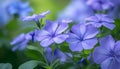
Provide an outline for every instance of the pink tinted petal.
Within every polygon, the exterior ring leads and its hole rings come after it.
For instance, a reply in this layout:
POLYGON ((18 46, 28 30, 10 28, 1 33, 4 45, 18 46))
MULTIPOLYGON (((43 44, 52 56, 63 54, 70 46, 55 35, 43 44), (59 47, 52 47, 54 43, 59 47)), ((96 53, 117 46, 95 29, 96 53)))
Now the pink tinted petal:
POLYGON ((59 35, 53 38, 54 41, 59 44, 60 43, 61 43, 67 39, 68 37, 68 35, 64 34, 60 34, 62 35, 59 35))

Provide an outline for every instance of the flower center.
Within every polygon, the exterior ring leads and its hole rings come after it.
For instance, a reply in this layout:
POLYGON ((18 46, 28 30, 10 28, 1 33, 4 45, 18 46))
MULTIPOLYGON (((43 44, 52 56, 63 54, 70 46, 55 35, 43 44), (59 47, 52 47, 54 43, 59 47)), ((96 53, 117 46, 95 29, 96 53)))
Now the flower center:
POLYGON ((99 22, 98 20, 98 23, 102 23, 101 19, 99 22))
POLYGON ((110 55, 110 57, 114 57, 114 58, 118 56, 113 52, 115 51, 110 51, 109 57, 110 55))
POLYGON ((98 2, 99 4, 103 4, 103 1, 99 0, 98 2))

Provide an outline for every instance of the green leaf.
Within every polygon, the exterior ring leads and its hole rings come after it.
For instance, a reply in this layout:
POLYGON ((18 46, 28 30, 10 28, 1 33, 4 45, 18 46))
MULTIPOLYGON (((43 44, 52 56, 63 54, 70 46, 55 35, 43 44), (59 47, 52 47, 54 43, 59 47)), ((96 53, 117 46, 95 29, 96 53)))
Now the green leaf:
POLYGON ((116 41, 119 40, 120 40, 120 19, 116 19, 115 22, 116 27, 113 29, 111 33, 114 38, 116 41))
POLYGON ((27 48, 25 52, 26 56, 31 58, 32 59, 37 60, 44 61, 44 58, 42 52, 44 51, 42 49, 36 46, 29 45, 28 47, 27 45, 27 48))
POLYGON ((18 69, 34 69, 38 64, 39 66, 40 61, 34 60, 30 60, 32 61, 28 61, 20 65, 18 69))
POLYGON ((12 69, 12 65, 9 63, 0 63, 0 69, 12 69))
POLYGON ((43 53, 43 49, 42 48, 38 48, 37 46, 28 45, 30 46, 27 46, 27 49, 36 51, 41 53, 42 55, 43 53))

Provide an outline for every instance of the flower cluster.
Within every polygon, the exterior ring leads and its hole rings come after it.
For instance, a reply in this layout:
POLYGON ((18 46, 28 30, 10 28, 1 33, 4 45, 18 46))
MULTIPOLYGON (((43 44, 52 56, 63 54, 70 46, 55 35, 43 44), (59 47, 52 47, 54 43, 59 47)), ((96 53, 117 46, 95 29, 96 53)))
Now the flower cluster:
POLYGON ((98 11, 107 10, 113 6, 113 2, 112 4, 109 0, 88 0, 87 3, 89 5, 95 10, 100 10, 98 11))
POLYGON ((115 28, 114 21, 110 16, 103 14, 96 14, 95 16, 91 16, 85 19, 90 22, 87 23, 90 24, 91 24, 98 28, 101 28, 99 27, 104 26, 110 29, 111 30, 113 30, 115 28))
POLYGON ((21 34, 17 37, 9 44, 14 45, 16 45, 11 49, 14 51, 18 49, 21 50, 25 49, 25 48, 27 44, 32 38, 33 37, 29 34, 25 34, 23 33, 21 34))
POLYGON ((21 19, 22 18, 26 16, 30 13, 32 12, 32 8, 29 6, 29 2, 23 2, 20 0, 1 0, 0 3, 0 10, 1 8, 0 17, 0 25, 1 27, 5 25, 16 15, 21 19))
MULTIPOLYGON (((93 12, 96 13, 89 17, 85 17, 82 22, 81 20, 76 23, 78 23, 79 24, 70 23, 73 21, 77 21, 73 18, 75 18, 79 17, 80 9, 78 11, 79 5, 78 3, 77 6, 73 3, 71 3, 75 5, 74 11, 73 9, 72 12, 68 12, 69 15, 70 13, 70 17, 66 19, 67 18, 63 19, 63 18, 55 21, 47 20, 46 21, 44 25, 41 24, 43 23, 38 20, 41 19, 42 19, 47 16, 46 15, 50 13, 50 11, 47 11, 37 15, 35 14, 31 16, 24 17, 23 20, 24 21, 32 21, 36 22, 36 23, 39 28, 40 29, 35 29, 35 30, 26 34, 24 34, 24 33, 20 35, 11 42, 11 45, 15 45, 17 46, 13 47, 13 51, 15 51, 17 49, 21 50, 25 49, 25 48, 31 39, 33 42, 37 42, 41 44, 39 44, 44 50, 45 48, 45 54, 43 54, 48 62, 51 63, 55 60, 59 59, 61 63, 62 62, 66 62, 69 57, 74 59, 75 55, 74 53, 81 53, 80 55, 81 59, 82 58, 79 62, 81 64, 83 60, 87 60, 83 58, 87 55, 85 55, 81 56, 81 54, 85 54, 84 51, 86 50, 90 50, 91 55, 92 56, 95 63, 100 64, 102 69, 119 69, 120 67, 120 56, 119 51, 120 51, 119 47, 120 41, 117 41, 115 44, 115 41, 111 35, 109 35, 105 37, 103 37, 104 33, 101 31, 105 29, 98 29, 102 27, 102 28, 106 27, 105 30, 106 28, 110 29, 110 31, 114 29, 116 27, 114 23, 115 22, 113 18, 108 15, 109 14, 103 11, 105 11, 112 7, 114 5, 108 0, 105 1, 101 0, 88 0, 87 3, 89 5, 93 8, 92 9, 96 10, 98 12, 93 12), (60 45, 64 45, 65 42, 68 48, 69 46, 70 52, 71 50, 72 54, 68 53, 65 53, 60 50, 62 46, 60 45), (101 37, 97 36, 100 35, 101 35, 101 37), (93 54, 91 51, 94 51, 93 54), (69 20, 69 19, 73 19, 73 20, 69 20), (76 10, 77 8, 77 12, 76 10), (54 48, 54 52, 53 50, 54 48), (99 45, 101 46, 98 46, 99 45)), ((80 2, 85 2, 87 1, 79 0, 77 1, 75 1, 75 3, 80 2)), ((17 12, 13 10, 12 13, 15 12, 15 13, 17 12)), ((74 62, 73 60, 72 62, 74 62)))

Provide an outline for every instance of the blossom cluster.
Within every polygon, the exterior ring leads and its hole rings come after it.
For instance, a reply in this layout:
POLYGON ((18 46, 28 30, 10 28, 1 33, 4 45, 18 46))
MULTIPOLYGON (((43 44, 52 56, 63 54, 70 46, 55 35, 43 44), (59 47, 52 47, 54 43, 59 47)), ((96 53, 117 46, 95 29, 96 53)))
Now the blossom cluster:
MULTIPOLYGON (((110 9, 114 6, 111 1, 107 0, 106 1, 102 0, 89 0, 85 1, 87 5, 85 6, 88 6, 92 8, 90 14, 92 11, 92 15, 87 16, 83 19, 84 21, 79 20, 78 19, 77 24, 73 23, 74 20, 76 22, 77 15, 79 17, 78 13, 82 13, 78 9, 79 4, 77 4, 76 8, 74 8, 70 13, 69 11, 70 17, 68 15, 67 19, 59 19, 55 21, 47 20, 45 22, 44 26, 42 26, 42 22, 39 20, 45 18, 47 14, 50 14, 50 11, 47 11, 37 15, 35 13, 34 15, 25 17, 21 20, 25 21, 29 21, 33 20, 35 22, 39 29, 35 29, 34 31, 29 32, 26 34, 23 33, 17 37, 9 44, 14 45, 15 45, 12 50, 14 51, 18 49, 21 50, 25 49, 27 45, 28 45, 30 41, 33 41, 33 43, 38 42, 41 47, 45 49, 45 57, 49 63, 54 62, 52 61, 58 59, 62 62, 67 62, 68 58, 73 58, 74 56, 75 55, 71 53, 79 52, 81 53, 82 51, 87 50, 92 50, 94 51, 90 53, 94 54, 92 56, 95 63, 100 64, 102 69, 119 69, 120 67, 120 51, 119 47, 120 41, 115 42, 115 41, 111 35, 109 34, 105 36, 107 37, 102 36, 102 38, 98 36, 104 33, 101 32, 105 29, 101 29, 103 28, 106 28, 110 30, 111 31, 116 27, 114 23, 115 22, 113 18, 107 14, 109 14, 109 12, 103 12, 110 9), (61 46, 60 47, 58 46, 63 44, 63 43, 67 43, 69 48, 72 51, 69 53, 65 53, 60 50, 61 48, 61 46), (55 50, 53 52, 52 47, 55 46, 55 50), (77 13, 76 11, 77 8, 77 13), (71 26, 72 23, 72 28, 71 26)), ((11 11, 11 14, 13 14, 17 12, 18 11, 11 11)), ((71 4, 78 3, 76 2, 75 2, 71 4)), ((70 10, 69 7, 66 9, 70 10)), ((10 8, 13 9, 14 7, 10 8)), ((83 0, 81 1, 84 2, 83 0)), ((71 60, 73 63, 72 59, 71 60)))
POLYGON ((6 25, 11 19, 17 16, 20 18, 18 19, 21 19, 26 16, 34 10, 29 6, 29 2, 24 2, 21 0, 1 0, 0 3, 0 10, 1 8, 0 17, 0 23, 1 27, 6 25))

